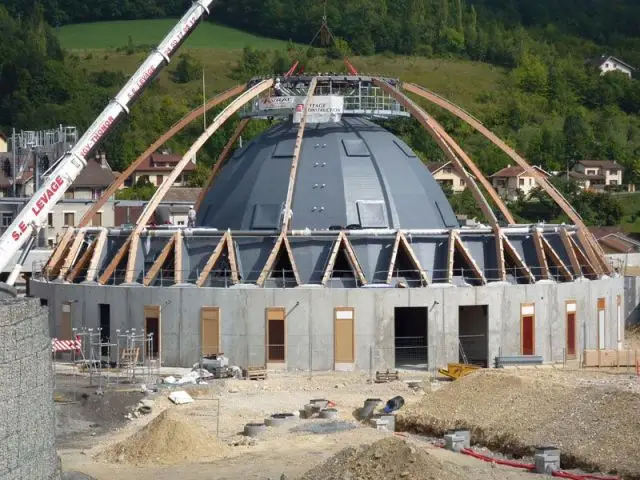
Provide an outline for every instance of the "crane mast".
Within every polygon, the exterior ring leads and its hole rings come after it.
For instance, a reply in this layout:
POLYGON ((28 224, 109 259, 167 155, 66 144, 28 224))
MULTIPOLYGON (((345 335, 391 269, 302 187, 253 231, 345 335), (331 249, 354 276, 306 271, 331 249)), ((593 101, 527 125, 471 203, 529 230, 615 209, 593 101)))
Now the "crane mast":
MULTIPOLYGON (((63 198, 64 194, 87 164, 87 158, 96 148, 124 115, 129 113, 129 109, 136 101, 165 65, 169 63, 172 56, 193 31, 204 16, 208 15, 213 0, 196 0, 191 7, 164 39, 130 78, 122 90, 117 94, 73 147, 60 158, 41 188, 37 191, 0 238, 0 273, 6 267, 14 256, 30 237, 45 223, 48 214, 56 203, 63 198)), ((26 255, 22 255, 9 277, 7 284, 13 285, 19 274, 26 255)))

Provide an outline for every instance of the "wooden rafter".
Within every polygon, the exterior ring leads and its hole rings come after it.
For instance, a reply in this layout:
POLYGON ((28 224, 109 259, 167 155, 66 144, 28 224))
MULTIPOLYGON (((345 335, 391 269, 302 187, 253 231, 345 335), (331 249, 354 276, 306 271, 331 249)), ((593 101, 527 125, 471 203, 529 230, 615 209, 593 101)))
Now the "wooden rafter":
POLYGON ((221 168, 230 156, 233 147, 250 121, 249 117, 241 120, 238 125, 235 131, 220 154, 216 162, 204 188, 202 188, 195 205, 195 209, 197 210, 211 187, 221 168))
POLYGON ((59 280, 63 280, 65 275, 70 271, 73 264, 81 248, 85 238, 85 231, 79 230, 72 243, 65 258, 64 263, 62 267, 58 276, 59 280))
POLYGON ((131 241, 129 247, 129 251, 127 259, 124 283, 133 283, 136 266, 137 255, 140 239, 140 235, 142 233, 138 230, 134 230, 131 235, 131 241))
POLYGON ((163 266, 171 252, 174 248, 176 243, 176 236, 179 234, 177 233, 171 237, 158 256, 151 267, 146 274, 143 280, 143 285, 147 286, 151 285, 156 278, 163 266))
POLYGON ((540 277, 546 280, 550 279, 550 273, 542 241, 542 236, 539 229, 534 227, 532 234, 532 237, 538 260, 540 271, 540 277))
POLYGON ((131 237, 128 237, 123 244, 116 253, 111 261, 104 270, 103 274, 99 277, 98 282, 100 285, 104 285, 114 273, 118 266, 122 261, 125 256, 128 252, 131 241, 131 237))
POLYGON ((69 226, 65 231, 59 243, 45 266, 44 270, 47 278, 51 276, 57 276, 59 272, 60 264, 63 260, 67 252, 71 242, 75 229, 69 226))
POLYGON ((483 273, 480 269, 470 253, 463 243, 457 231, 453 231, 454 244, 460 253, 465 259, 470 266, 477 279, 479 279, 484 286, 487 282, 487 281, 483 273))
POLYGON ((558 268, 560 273, 565 280, 569 281, 573 281, 573 276, 558 254, 545 237, 541 235, 542 244, 545 252, 548 256, 556 267, 558 268))
POLYGON ((228 237, 227 242, 228 254, 228 258, 231 270, 232 283, 235 285, 239 283, 239 272, 237 263, 236 256, 235 244, 232 236, 230 231, 227 232, 228 237))
POLYGON ((603 258, 600 258, 600 255, 597 255, 587 235, 592 236, 590 232, 586 233, 580 229, 576 230, 576 234, 582 245, 586 255, 586 257, 593 261, 590 262, 594 270, 596 275, 600 276, 607 271, 606 263, 603 258))
MULTIPOLYGON (((185 167, 189 163, 208 140, 230 117, 256 96, 263 92, 272 86, 274 82, 272 78, 260 82, 251 87, 231 102, 223 111, 219 113, 211 124, 199 138, 193 144, 177 164, 154 194, 143 210, 131 235, 131 242, 134 247, 137 242, 136 238, 145 227, 160 202, 174 183, 185 167)), ((128 260, 127 275, 133 275, 129 272, 135 264, 137 252, 137 248, 131 248, 129 255, 128 260)))
POLYGON ((398 231, 395 239, 391 255, 389 268, 386 283, 390 284, 392 280, 398 251, 400 244, 401 231, 398 231))
POLYGON ((446 132, 443 127, 420 107, 397 89, 385 81, 374 79, 373 83, 380 87, 408 110, 419 122, 435 141, 448 159, 467 183, 478 205, 493 228, 498 227, 498 221, 490 206, 474 180, 464 167, 461 161, 461 157, 469 168, 480 180, 492 199, 510 223, 513 223, 513 218, 495 190, 468 156, 446 132))
POLYGON ((346 234, 344 234, 342 240, 346 255, 351 267, 354 271, 357 279, 359 280, 361 285, 367 285, 368 283, 356 256, 352 246, 346 234))
POLYGON ((586 253, 597 262, 603 265, 605 273, 612 273, 604 258, 596 259, 596 257, 603 257, 604 254, 593 236, 588 230, 580 216, 553 185, 536 169, 531 167, 528 162, 475 118, 457 106, 445 99, 415 84, 403 83, 403 89, 415 94, 437 105, 453 114, 464 121, 484 136, 505 153, 521 167, 526 171, 530 171, 537 183, 561 208, 584 235, 588 244, 593 247, 586 253))
POLYGON ((455 241, 454 234, 455 236, 454 230, 450 230, 449 235, 448 243, 447 262, 447 282, 452 284, 453 278, 454 257, 455 253, 455 241))
POLYGON ((182 284, 183 282, 183 233, 181 229, 175 233, 174 258, 174 284, 182 284))
POLYGON ((332 276, 335 263, 336 259, 341 247, 344 234, 343 232, 340 232, 333 246, 325 269, 321 283, 322 285, 326 285, 326 283, 332 276))
POLYGON ((414 251, 403 232, 400 235, 400 241, 401 245, 405 248, 405 251, 408 255, 415 267, 419 272, 421 278, 425 285, 429 285, 429 281, 427 273, 425 272, 414 251))
POLYGON ((506 271, 505 264, 504 251, 502 239, 502 229, 498 228, 494 230, 496 249, 496 253, 498 273, 498 281, 506 281, 506 271))
POLYGON ((95 242, 95 246, 94 250, 87 272, 85 281, 90 282, 94 281, 98 270, 98 264, 100 260, 103 250, 107 240, 108 231, 106 228, 102 228, 95 242))
POLYGON ((223 251, 225 246, 228 246, 228 240, 229 234, 227 231, 220 239, 219 241, 205 265, 197 280, 196 284, 199 288, 203 286, 212 269, 220 257, 223 251))
POLYGON ((71 271, 67 274, 66 281, 72 284, 77 276, 88 263, 92 257, 96 246, 97 239, 94 239, 91 243, 85 250, 85 251, 78 261, 76 261, 74 266, 71 271))
POLYGON ((284 245, 284 250, 289 259, 297 286, 300 285, 300 278, 296 266, 291 247, 285 232, 282 232, 279 236, 274 246, 256 283, 259 286, 263 286, 268 276, 273 272, 274 264, 284 245))
POLYGON ((572 243, 566 228, 560 228, 560 237, 563 243, 565 250, 568 254, 573 271, 574 275, 578 277, 583 277, 583 272, 577 257, 572 243))
POLYGON ((505 254, 508 254, 520 270, 524 273, 531 283, 535 283, 535 277, 524 261, 520 256, 515 248, 511 243, 506 235, 502 234, 502 241, 505 254))
POLYGON ((569 237, 571 244, 572 242, 573 249, 581 264, 587 271, 589 275, 597 278, 598 274, 596 270, 588 258, 574 238, 569 237))
POLYGON ((313 77, 310 83, 305 101, 295 143, 288 184, 287 193, 284 206, 284 214, 282 218, 281 232, 285 232, 289 229, 292 214, 291 207, 297 173, 297 169, 299 161, 299 157, 301 152, 309 105, 313 97, 317 82, 317 77, 313 77))
POLYGON ((139 165, 175 135, 196 119, 212 108, 240 93, 245 90, 247 84, 241 84, 231 88, 215 96, 204 105, 197 108, 192 111, 175 124, 164 134, 160 137, 125 170, 118 177, 107 189, 91 208, 87 211, 80 221, 79 226, 84 227, 90 223, 93 217, 115 192, 124 184, 125 180, 131 176, 139 165))

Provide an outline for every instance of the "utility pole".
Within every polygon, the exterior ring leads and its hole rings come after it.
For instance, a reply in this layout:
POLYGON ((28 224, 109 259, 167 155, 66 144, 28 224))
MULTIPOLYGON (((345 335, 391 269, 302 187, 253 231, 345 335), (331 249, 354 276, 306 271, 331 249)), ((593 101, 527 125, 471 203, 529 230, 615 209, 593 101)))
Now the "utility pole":
POLYGON ((12 172, 13 192, 13 197, 17 197, 16 186, 16 151, 15 128, 13 128, 12 131, 12 155, 13 165, 12 172))

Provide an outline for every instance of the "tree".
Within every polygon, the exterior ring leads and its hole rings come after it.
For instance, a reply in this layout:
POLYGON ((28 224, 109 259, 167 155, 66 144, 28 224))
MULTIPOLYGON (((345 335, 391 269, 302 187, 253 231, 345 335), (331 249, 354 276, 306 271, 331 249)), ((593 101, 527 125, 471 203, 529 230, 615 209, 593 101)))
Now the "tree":
POLYGON ((549 71, 546 65, 538 56, 525 53, 522 57, 518 66, 513 72, 515 81, 519 88, 526 92, 543 94, 547 92, 549 71))
POLYGON ((177 83, 184 84, 195 80, 202 77, 202 64, 186 53, 180 56, 180 57, 175 70, 172 73, 173 80, 177 83))
POLYGON ((570 162, 571 167, 575 161, 588 158, 592 142, 593 134, 591 128, 582 111, 575 111, 566 117, 563 128, 564 140, 564 156, 566 161, 570 162))

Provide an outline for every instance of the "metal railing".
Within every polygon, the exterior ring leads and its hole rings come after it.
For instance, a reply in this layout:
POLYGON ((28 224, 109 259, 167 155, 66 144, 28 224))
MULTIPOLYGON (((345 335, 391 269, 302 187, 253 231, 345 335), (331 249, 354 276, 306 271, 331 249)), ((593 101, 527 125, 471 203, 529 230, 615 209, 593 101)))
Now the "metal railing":
MULTIPOLYGON (((453 268, 453 277, 449 278, 449 269, 418 270, 414 269, 395 269, 391 277, 391 281, 387 284, 388 270, 382 270, 365 273, 367 287, 388 287, 411 288, 427 287, 431 284, 450 284, 458 286, 479 286, 485 283, 489 284, 503 281, 500 270, 486 268, 480 270, 484 278, 480 278, 476 270, 469 268, 453 268)), ((518 267, 505 267, 506 282, 512 284, 531 284, 541 280, 550 280, 562 283, 567 281, 567 271, 571 276, 572 281, 578 278, 569 267, 548 266, 548 277, 544 267, 528 266, 529 273, 518 267)), ((325 274, 325 270, 304 271, 288 269, 280 269, 270 273, 265 279, 263 288, 291 288, 297 286, 296 273, 301 274, 300 281, 302 285, 320 285, 325 274)), ((200 268, 177 270, 170 268, 161 268, 149 284, 149 286, 171 286, 176 284, 176 278, 181 276, 182 283, 196 284, 202 272, 200 268)), ((352 270, 334 270, 324 286, 328 288, 352 288, 365 286, 352 270)), ((203 284, 204 287, 212 287, 227 288, 235 284, 232 269, 211 270, 203 284)), ((45 262, 33 262, 33 279, 45 282, 66 278, 71 269, 62 269, 53 276, 45 271, 45 262)), ((237 272, 240 284, 256 284, 263 270, 241 271, 237 272)), ((109 285, 118 285, 123 284, 129 270, 125 269, 115 269, 104 284, 109 285)), ((143 283, 148 273, 148 265, 133 271, 134 282, 143 283)), ((74 283, 80 283, 86 279, 86 268, 74 277, 74 283)), ((98 270, 95 280, 101 277, 104 272, 104 268, 98 270)), ((580 268, 586 273, 590 269, 585 265, 580 268)), ((590 273, 581 276, 594 277, 590 273)))

